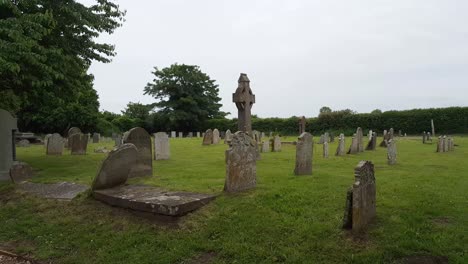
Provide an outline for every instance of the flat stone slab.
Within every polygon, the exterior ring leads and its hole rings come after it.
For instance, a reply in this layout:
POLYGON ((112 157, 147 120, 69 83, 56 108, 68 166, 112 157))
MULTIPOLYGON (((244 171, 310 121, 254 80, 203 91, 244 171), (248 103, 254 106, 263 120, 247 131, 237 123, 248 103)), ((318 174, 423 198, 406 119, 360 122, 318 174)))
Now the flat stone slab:
POLYGON ((96 190, 92 193, 95 199, 113 206, 158 214, 170 216, 181 216, 202 207, 215 198, 215 195, 202 194, 186 192, 170 192, 156 187, 141 185, 128 185, 124 186, 120 186, 108 189, 96 190))
POLYGON ((72 200, 81 193, 86 191, 90 189, 90 187, 86 185, 78 184, 75 183, 63 182, 51 184, 34 183, 28 182, 24 182, 18 185, 18 187, 20 190, 27 193, 36 195, 40 197, 53 199, 64 200, 72 200))

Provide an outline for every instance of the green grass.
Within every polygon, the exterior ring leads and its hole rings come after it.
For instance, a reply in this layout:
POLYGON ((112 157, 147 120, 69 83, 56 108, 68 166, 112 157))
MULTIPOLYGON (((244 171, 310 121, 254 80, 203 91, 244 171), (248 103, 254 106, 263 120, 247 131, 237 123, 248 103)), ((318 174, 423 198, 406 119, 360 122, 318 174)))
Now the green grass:
MULTIPOLYGON (((419 138, 398 139, 398 165, 392 166, 386 165, 386 149, 341 157, 330 156, 327 160, 322 157, 322 145, 314 145, 313 176, 294 176, 295 146, 283 144, 283 151, 278 153, 264 153, 257 165, 258 186, 254 190, 238 194, 222 194, 225 172, 224 155, 225 145, 201 146, 201 139, 171 139, 171 160, 154 162, 154 177, 137 179, 130 181, 164 187, 168 189, 221 194, 215 201, 185 218, 176 228, 137 216, 125 210, 107 206, 84 195, 71 202, 46 200, 18 193, 10 184, 0 184, 0 243, 40 260, 47 260, 57 263, 188 263, 198 256, 210 253, 215 263, 391 263, 402 257, 413 255, 448 256, 450 263, 468 263, 468 138, 457 136, 454 143, 461 145, 452 153, 435 153, 436 144, 422 144, 419 138), (341 229, 347 188, 353 183, 353 170, 360 160, 371 160, 375 165, 377 189, 377 218, 365 234, 353 239, 349 233, 341 229)), ((18 157, 39 170, 34 182, 48 182, 69 181, 90 184, 106 154, 97 154, 92 151, 99 144, 90 144, 87 156, 46 156, 42 145, 18 149, 18 157)), ((330 154, 334 154, 337 142, 330 145, 330 154)), ((100 144, 112 148, 112 143, 100 144)), ((345 144, 350 145, 350 137, 345 144)))

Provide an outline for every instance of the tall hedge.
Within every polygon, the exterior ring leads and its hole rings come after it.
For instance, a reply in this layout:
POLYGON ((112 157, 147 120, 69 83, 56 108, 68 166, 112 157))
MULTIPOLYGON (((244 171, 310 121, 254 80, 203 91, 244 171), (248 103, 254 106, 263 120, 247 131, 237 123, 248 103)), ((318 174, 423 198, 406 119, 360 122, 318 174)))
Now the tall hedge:
MULTIPOLYGON (((431 119, 434 119, 436 135, 445 134, 468 133, 468 107, 450 107, 446 108, 416 109, 401 111, 389 111, 378 114, 368 114, 370 113, 357 114, 346 111, 337 111, 329 113, 323 113, 319 117, 307 118, 306 130, 316 135, 322 134, 327 131, 336 134, 343 133, 350 135, 355 132, 357 127, 361 127, 365 131, 371 129, 381 134, 386 129, 393 127, 396 133, 402 129, 402 133, 413 134, 419 134, 425 131, 431 131, 431 119)), ((292 117, 288 118, 253 118, 252 123, 253 129, 266 132, 272 131, 285 135, 297 135, 299 127, 299 117, 292 117)), ((205 129, 210 128, 217 128, 221 130, 237 131, 237 119, 214 119, 208 121, 205 125, 205 129)))

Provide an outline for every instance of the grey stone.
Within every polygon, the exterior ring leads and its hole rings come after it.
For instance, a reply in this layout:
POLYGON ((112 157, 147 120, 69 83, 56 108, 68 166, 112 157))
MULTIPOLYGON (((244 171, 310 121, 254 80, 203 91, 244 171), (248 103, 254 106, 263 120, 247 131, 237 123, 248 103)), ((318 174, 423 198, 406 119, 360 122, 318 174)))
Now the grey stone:
POLYGON ((168 160, 170 157, 170 148, 169 139, 168 135, 164 132, 159 132, 154 134, 154 145, 155 149, 154 153, 154 159, 157 160, 168 160))
POLYGON ((447 137, 445 134, 443 137, 443 152, 448 152, 448 146, 447 137))
POLYGON ((63 200, 72 200, 80 194, 89 190, 89 186, 80 184, 65 182, 50 184, 34 183, 28 182, 24 182, 18 185, 19 190, 24 192, 38 196, 44 198, 63 200))
POLYGON ((230 147, 225 153, 226 157, 226 174, 224 191, 229 192, 238 192, 250 189, 256 187, 256 174, 257 144, 255 140, 246 133, 238 130, 233 136, 230 147))
POLYGON ((202 145, 209 145, 213 144, 213 131, 210 129, 208 129, 204 134, 202 145))
POLYGON ((432 132, 432 136, 436 136, 435 132, 435 128, 433 119, 431 119, 431 124, 432 132))
POLYGON ((427 139, 427 135, 425 131, 424 130, 422 137, 423 135, 423 144, 425 144, 427 139))
POLYGON ((176 131, 171 131, 171 138, 176 138, 176 131))
POLYGON ((15 161, 12 166, 10 170, 10 174, 11 180, 15 183, 19 183, 27 180, 33 177, 33 173, 32 168, 31 166, 24 162, 15 161))
POLYGON ((91 142, 95 143, 99 143, 100 141, 100 134, 98 133, 93 133, 92 137, 93 141, 91 142))
POLYGON ((339 138, 338 145, 335 155, 336 156, 341 156, 345 155, 345 139, 344 134, 340 134, 339 138))
POLYGON ((395 165, 397 162, 397 155, 396 142, 394 139, 390 139, 387 144, 387 160, 389 165, 395 165))
POLYGON ((213 134, 212 140, 212 144, 219 144, 220 140, 220 137, 219 130, 215 128, 213 131, 212 136, 213 134))
POLYGON ((200 138, 200 132, 196 132, 196 137, 199 138, 200 138))
POLYGON ((441 136, 439 136, 438 139, 437 148, 437 152, 441 153, 444 152, 443 140, 441 136))
POLYGON ((178 132, 178 136, 179 138, 183 138, 183 132, 178 132))
POLYGON ((81 133, 74 133, 76 134, 72 134, 69 138, 70 142, 68 143, 71 144, 69 147, 71 150, 71 155, 85 155, 87 150, 88 139, 87 135, 85 135, 81 133))
POLYGON ((260 138, 265 138, 265 133, 263 132, 261 132, 260 138))
POLYGON ((47 144, 48 140, 52 135, 53 134, 47 134, 44 138, 44 147, 47 148, 47 144))
POLYGON ((312 166, 313 144, 313 139, 311 134, 307 132, 303 132, 298 138, 296 146, 296 160, 294 172, 295 175, 312 175, 312 166))
POLYGON ((272 152, 280 152, 281 150, 281 139, 277 134, 272 140, 272 152))
POLYGON ((363 137, 363 133, 361 127, 358 127, 356 133, 358 148, 358 152, 364 152, 363 137))
POLYGON ((368 139, 370 142, 373 136, 373 131, 371 130, 369 130, 368 134, 367 137, 368 135, 368 139))
POLYGON ((238 110, 238 131, 241 131, 250 133, 252 132, 251 117, 251 109, 255 101, 255 96, 252 91, 250 87, 250 81, 246 73, 241 73, 238 82, 238 87, 233 95, 233 102, 235 103, 238 110))
POLYGON ((30 147, 30 143, 29 140, 25 139, 23 139, 18 142, 17 147, 30 147))
POLYGON ((94 149, 94 153, 102 153, 100 154, 105 153, 103 154, 107 153, 109 153, 112 151, 106 148, 108 147, 102 146, 94 149))
POLYGON ((78 133, 82 133, 81 129, 77 127, 71 127, 68 131, 66 136, 69 137, 74 134, 78 133))
POLYGON ((132 170, 137 163, 138 149, 132 144, 124 144, 115 150, 111 151, 107 157, 102 163, 97 175, 93 182, 92 187, 93 190, 106 189, 121 185, 125 183, 130 175, 132 170))
POLYGON ((0 181, 6 181, 10 180, 10 169, 13 164, 16 155, 15 150, 15 132, 17 129, 17 121, 7 110, 0 109, 0 181))
POLYGON ((324 142, 323 147, 323 156, 324 158, 328 158, 329 156, 329 144, 328 142, 324 142))
POLYGON ((263 140, 261 147, 261 151, 262 153, 269 152, 270 152, 270 142, 269 140, 265 140, 264 142, 263 140))
POLYGON ((325 141, 325 136, 326 135, 322 134, 319 139, 318 145, 319 144, 323 144, 325 141))
POLYGON ((225 133, 224 143, 226 144, 230 144, 231 140, 232 140, 232 136, 233 136, 231 131, 228 129, 225 133))
POLYGON ((348 154, 357 154, 358 152, 358 140, 356 134, 354 134, 352 138, 351 146, 350 147, 347 153, 348 154))
POLYGON ((376 217, 376 183, 374 173, 374 165, 369 161, 361 161, 355 169, 354 173, 355 181, 351 188, 348 190, 347 195, 345 211, 343 221, 343 228, 350 229, 354 232, 358 232, 366 228, 371 221, 376 217))
POLYGON ((130 143, 134 145, 137 149, 138 153, 137 162, 135 166, 131 170, 129 177, 152 176, 153 172, 152 159, 153 161, 152 152, 152 145, 151 138, 147 131, 141 127, 137 127, 131 129, 127 135, 123 138, 123 143, 130 143))
POLYGON ((193 132, 188 132, 188 133, 187 137, 190 138, 194 137, 193 136, 193 132))
POLYGON ((376 150, 377 142, 377 134, 376 132, 372 132, 372 136, 368 143, 367 148, 366 146, 366 150, 376 151, 374 150, 376 150))
POLYGON ((122 143, 122 135, 119 134, 115 136, 114 141, 114 145, 115 147, 119 147, 122 143))
POLYGON ((306 121, 305 116, 302 116, 299 120, 299 135, 303 135, 301 134, 304 133, 306 129, 306 121))
POLYGON ((47 144, 47 149, 46 154, 49 155, 62 155, 64 146, 64 140, 58 133, 54 133, 51 137, 49 137, 47 144))

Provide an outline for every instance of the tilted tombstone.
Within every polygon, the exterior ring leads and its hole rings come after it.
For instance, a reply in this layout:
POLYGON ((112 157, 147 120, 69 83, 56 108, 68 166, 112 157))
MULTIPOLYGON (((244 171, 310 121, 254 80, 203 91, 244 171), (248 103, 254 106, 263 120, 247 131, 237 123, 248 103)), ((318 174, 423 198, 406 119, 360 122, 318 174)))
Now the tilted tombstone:
POLYGON ((228 129, 225 133, 224 143, 227 144, 229 144, 232 139, 232 135, 233 136, 230 130, 228 129))
POLYGON ((338 146, 336 151, 335 156, 341 156, 345 155, 345 139, 344 134, 340 134, 339 139, 338 146))
POLYGON ((16 157, 15 158, 16 153, 15 144, 15 132, 18 128, 17 127, 17 119, 12 116, 7 110, 0 109, 0 181, 5 181, 10 180, 10 170, 16 157))
POLYGON ((388 135, 388 134, 387 130, 384 130, 383 135, 383 140, 379 146, 382 147, 387 147, 388 135))
POLYGON ((358 148, 358 152, 364 152, 363 137, 363 133, 361 127, 358 127, 356 133, 358 148))
POLYGON ((11 167, 10 172, 10 176, 13 183, 19 183, 25 181, 33 177, 33 171, 31 166, 26 163, 17 161, 14 161, 11 167))
POLYGON ((213 131, 212 136, 212 144, 219 144, 220 140, 220 137, 219 130, 215 128, 213 131))
POLYGON ((176 131, 171 131, 171 138, 176 138, 176 131))
POLYGON ((311 133, 303 132, 298 138, 296 146, 296 160, 294 172, 295 175, 308 175, 312 174, 312 166, 313 144, 313 139, 311 133))
POLYGON ((202 145, 209 145, 213 144, 213 131, 210 129, 208 129, 204 134, 202 145))
POLYGON ((69 138, 69 147, 71 151, 71 155, 85 155, 87 150, 88 139, 87 135, 80 133, 73 133, 69 138))
POLYGON ((280 152, 281 150, 281 139, 277 134, 272 140, 272 152, 280 152))
POLYGON ((301 134, 304 133, 306 129, 306 121, 305 116, 302 116, 299 120, 299 135, 303 135, 301 134))
POLYGON ((235 103, 238 110, 238 131, 241 131, 250 133, 252 132, 251 117, 251 109, 255 101, 255 96, 252 91, 250 87, 250 81, 246 73, 241 73, 238 82, 238 87, 233 95, 233 102, 235 103))
POLYGON ((358 142, 356 134, 354 134, 352 138, 351 146, 350 147, 347 153, 348 154, 354 154, 358 153, 358 142))
POLYGON ((92 135, 93 139, 93 143, 99 143, 100 141, 100 134, 98 133, 93 133, 93 137, 92 135))
POLYGON ((353 232, 358 232, 366 228, 369 223, 376 217, 376 183, 374 173, 374 165, 369 161, 361 161, 354 170, 355 181, 351 188, 347 191, 346 204, 343 222, 343 228, 348 229, 352 229, 353 232))
POLYGON ((389 165, 395 165, 397 162, 397 155, 396 142, 394 139, 390 139, 387 144, 387 160, 389 165))
POLYGON ((324 158, 328 158, 329 156, 329 144, 328 142, 324 142, 323 147, 323 156, 324 158))
POLYGON ((136 165, 132 169, 130 173, 129 177, 152 176, 153 172, 152 159, 152 147, 151 138, 147 131, 140 127, 135 127, 128 131, 128 132, 123 139, 124 144, 130 143, 136 146, 138 152, 136 165))
POLYGON ((64 139, 58 133, 54 133, 51 137, 50 136, 47 143, 47 147, 46 154, 49 155, 62 155, 64 146, 64 139))
POLYGON ((159 132, 154 134, 154 159, 157 160, 168 160, 170 157, 170 150, 169 139, 168 135, 164 132, 159 132))
POLYGON ((366 150, 372 150, 372 151, 376 150, 377 140, 377 134, 376 132, 372 132, 372 136, 368 143, 367 148, 366 146, 366 150))
POLYGON ((92 186, 92 190, 108 189, 125 183, 129 177, 133 168, 137 165, 138 149, 132 144, 123 144, 115 150, 111 151, 106 158, 102 163, 97 175, 93 182, 92 186))
POLYGON ((262 153, 269 152, 270 152, 270 142, 269 140, 265 140, 264 142, 263 140, 261 147, 261 151, 262 153))
POLYGON ((226 176, 225 180, 224 191, 229 192, 238 192, 250 189, 255 188, 256 184, 256 168, 257 144, 254 139, 249 136, 249 134, 239 131, 233 135, 230 147, 225 153, 226 157, 226 176))
POLYGON ((178 132, 178 136, 179 138, 183 138, 183 132, 178 132))

